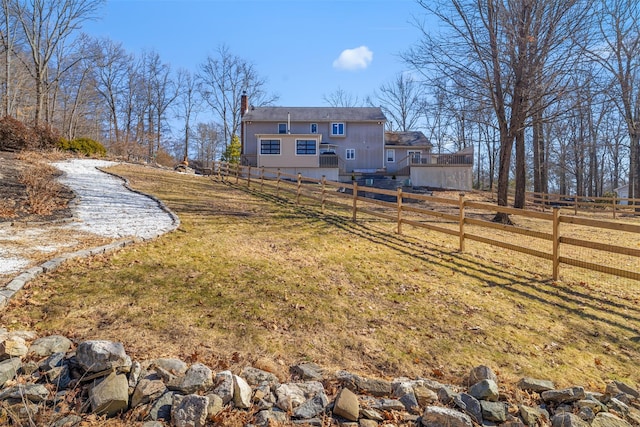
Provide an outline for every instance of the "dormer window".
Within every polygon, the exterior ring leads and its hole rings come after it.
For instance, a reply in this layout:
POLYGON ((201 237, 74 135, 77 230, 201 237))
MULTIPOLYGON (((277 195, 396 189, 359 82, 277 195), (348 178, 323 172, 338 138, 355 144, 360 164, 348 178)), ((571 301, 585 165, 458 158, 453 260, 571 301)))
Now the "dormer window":
POLYGON ((287 123, 279 123, 278 126, 278 133, 281 134, 286 134, 287 132, 287 123))
POLYGON ((345 136, 345 124, 341 122, 331 123, 331 136, 345 136))

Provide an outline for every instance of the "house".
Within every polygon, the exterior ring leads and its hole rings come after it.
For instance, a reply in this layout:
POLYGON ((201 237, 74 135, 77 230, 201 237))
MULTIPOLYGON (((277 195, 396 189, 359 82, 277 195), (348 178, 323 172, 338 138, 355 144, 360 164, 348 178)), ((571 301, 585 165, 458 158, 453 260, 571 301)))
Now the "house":
POLYGON ((354 176, 401 177, 416 186, 469 190, 472 186, 473 149, 451 154, 431 154, 432 145, 422 132, 385 132, 386 118, 380 107, 254 107, 249 105, 246 95, 241 96, 241 160, 243 165, 294 175, 299 174, 311 178, 335 181, 350 181, 354 176))
MULTIPOLYGON (((626 184, 622 186, 614 189, 615 194, 616 192, 616 197, 619 199, 625 199, 629 198, 629 184, 626 184)), ((618 203, 622 205, 627 205, 629 204, 628 200, 620 200, 618 203)))
POLYGON ((255 167, 269 169, 280 169, 282 173, 297 174, 318 179, 324 176, 329 180, 337 181, 347 179, 353 174, 384 172, 385 163, 384 142, 384 130, 386 119, 380 107, 250 107, 244 94, 241 101, 241 128, 242 164, 255 167))

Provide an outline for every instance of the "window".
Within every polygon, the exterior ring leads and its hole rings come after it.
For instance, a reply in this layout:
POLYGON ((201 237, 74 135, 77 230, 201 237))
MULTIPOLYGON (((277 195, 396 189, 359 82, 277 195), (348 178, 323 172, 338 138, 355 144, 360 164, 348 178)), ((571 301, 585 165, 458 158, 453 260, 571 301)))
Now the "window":
POLYGON ((270 140, 264 139, 266 140, 260 140, 260 154, 265 155, 280 155, 280 140, 270 140))
POLYGON ((349 149, 346 149, 346 160, 355 160, 355 149, 351 148, 347 148, 349 149))
POLYGON ((387 149, 386 152, 386 161, 390 163, 396 162, 395 161, 395 149, 387 149))
POLYGON ((316 140, 296 140, 296 155, 316 155, 317 150, 316 147, 316 140))
POLYGON ((421 164, 421 151, 408 151, 408 153, 410 160, 410 164, 421 164))
POLYGON ((318 127, 317 123, 312 123, 310 126, 310 133, 313 134, 317 134, 318 132, 318 127))
POLYGON ((343 123, 332 123, 331 126, 331 135, 334 136, 344 136, 345 134, 345 124, 343 123))
POLYGON ((278 126, 278 133, 281 134, 286 134, 287 132, 287 124, 285 123, 279 123, 278 126))

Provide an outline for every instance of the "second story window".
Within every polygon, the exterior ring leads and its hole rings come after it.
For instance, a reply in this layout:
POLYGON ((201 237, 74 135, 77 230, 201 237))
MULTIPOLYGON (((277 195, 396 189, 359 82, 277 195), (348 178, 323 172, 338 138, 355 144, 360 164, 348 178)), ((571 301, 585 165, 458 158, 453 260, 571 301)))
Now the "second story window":
POLYGON ((351 148, 347 148, 349 149, 346 149, 346 160, 355 160, 355 149, 351 148))
POLYGON ((331 126, 331 136, 345 136, 345 124, 343 123, 332 123, 331 126))
POLYGON ((310 126, 310 133, 313 134, 317 134, 318 132, 318 127, 317 123, 312 123, 310 126))
POLYGON ((287 132, 287 124, 285 123, 279 123, 278 126, 278 133, 281 134, 286 134, 287 132))

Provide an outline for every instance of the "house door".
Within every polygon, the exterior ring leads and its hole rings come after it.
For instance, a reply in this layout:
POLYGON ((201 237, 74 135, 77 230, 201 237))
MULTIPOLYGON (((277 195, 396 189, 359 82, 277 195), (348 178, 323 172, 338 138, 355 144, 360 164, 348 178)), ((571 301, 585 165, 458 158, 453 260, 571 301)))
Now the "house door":
POLYGON ((411 165, 421 164, 421 151, 408 151, 408 164, 411 165))

